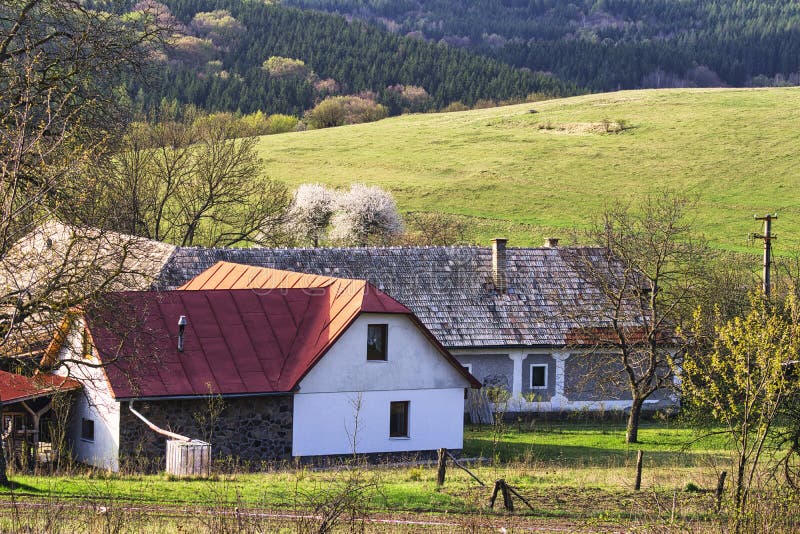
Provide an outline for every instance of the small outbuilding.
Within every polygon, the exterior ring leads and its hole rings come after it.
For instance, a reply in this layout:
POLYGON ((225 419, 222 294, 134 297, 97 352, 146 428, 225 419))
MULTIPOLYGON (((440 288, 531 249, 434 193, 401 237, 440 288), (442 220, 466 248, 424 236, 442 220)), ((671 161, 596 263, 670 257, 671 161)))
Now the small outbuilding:
POLYGON ((53 450, 51 438, 52 423, 56 422, 62 424, 66 422, 54 421, 52 417, 53 397, 67 394, 81 388, 81 384, 74 379, 41 373, 31 377, 0 370, 0 406, 2 406, 2 444, 7 459, 19 464, 29 464, 34 461, 45 463, 53 460, 53 450))

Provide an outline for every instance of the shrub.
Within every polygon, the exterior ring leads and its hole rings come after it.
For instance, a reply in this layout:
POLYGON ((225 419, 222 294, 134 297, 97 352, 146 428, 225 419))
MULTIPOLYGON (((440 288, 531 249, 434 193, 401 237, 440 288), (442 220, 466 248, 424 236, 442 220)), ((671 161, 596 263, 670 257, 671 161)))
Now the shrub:
POLYGON ((350 95, 351 96, 334 96, 326 98, 313 109, 306 113, 306 119, 311 128, 323 128, 377 121, 389 115, 386 107, 371 100, 363 97, 350 95))
POLYGON ((304 78, 308 76, 310 71, 302 60, 277 56, 271 56, 262 65, 263 70, 267 71, 271 77, 291 77, 304 78))

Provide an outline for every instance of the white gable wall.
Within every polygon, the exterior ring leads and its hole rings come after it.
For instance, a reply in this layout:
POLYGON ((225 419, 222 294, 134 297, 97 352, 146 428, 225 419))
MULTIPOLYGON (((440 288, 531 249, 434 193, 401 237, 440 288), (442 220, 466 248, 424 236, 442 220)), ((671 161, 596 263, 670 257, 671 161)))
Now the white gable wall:
MULTIPOLYGON (((67 437, 72 443, 73 458, 77 461, 114 471, 119 470, 119 442, 120 404, 115 401, 102 368, 96 368, 76 362, 66 362, 56 370, 56 375, 69 376, 81 382, 83 387, 73 408, 70 425, 67 432, 67 437), (86 441, 81 438, 82 419, 91 419, 94 423, 94 441, 86 441)), ((59 354, 60 361, 81 359, 83 341, 82 334, 83 324, 81 320, 76 320, 59 354)), ((86 363, 98 364, 98 360, 96 355, 86 363)))
POLYGON ((436 347, 408 316, 393 314, 365 314, 360 315, 319 362, 313 367, 300 384, 300 393, 341 392, 380 390, 463 388, 469 387, 468 381, 445 358, 436 347), (368 324, 388 324, 388 361, 366 361, 368 324))
POLYGON ((388 314, 362 314, 302 381, 294 398, 293 427, 293 455, 300 456, 353 453, 354 440, 357 453, 370 453, 430 450, 442 447, 459 450, 463 445, 464 390, 470 384, 446 359, 408 316, 388 314), (367 324, 388 324, 388 361, 367 361, 367 324), (409 401, 408 428, 408 438, 389 438, 390 404, 394 401, 409 401))

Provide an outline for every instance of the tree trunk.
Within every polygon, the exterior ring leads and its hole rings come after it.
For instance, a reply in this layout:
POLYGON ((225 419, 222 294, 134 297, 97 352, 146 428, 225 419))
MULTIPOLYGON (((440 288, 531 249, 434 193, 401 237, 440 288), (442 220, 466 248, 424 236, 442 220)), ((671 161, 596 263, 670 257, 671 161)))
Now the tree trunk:
POLYGON ((5 440, 1 438, 5 430, 2 426, 3 418, 3 414, 2 405, 0 405, 0 486, 7 487, 11 485, 7 475, 7 461, 5 451, 5 440))
POLYGON ((627 424, 626 433, 626 443, 638 443, 638 432, 642 406, 644 400, 634 397, 631 407, 627 424))
POLYGON ((744 481, 745 477, 746 457, 742 451, 738 459, 735 493, 734 499, 735 511, 735 532, 737 533, 741 532, 743 514, 745 507, 745 494, 744 481))

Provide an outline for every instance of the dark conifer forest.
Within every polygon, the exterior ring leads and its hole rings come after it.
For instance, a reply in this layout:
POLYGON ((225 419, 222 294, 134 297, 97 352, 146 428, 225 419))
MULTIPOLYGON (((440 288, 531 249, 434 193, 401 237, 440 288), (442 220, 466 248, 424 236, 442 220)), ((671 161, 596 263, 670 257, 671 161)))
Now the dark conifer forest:
POLYGON ((481 101, 519 101, 531 97, 563 96, 579 92, 578 87, 542 73, 511 67, 500 60, 442 43, 398 35, 357 20, 348 20, 341 16, 257 2, 238 0, 164 0, 175 30, 173 40, 159 66, 156 82, 145 87, 128 82, 129 95, 143 108, 153 108, 164 98, 183 104, 191 104, 208 111, 266 112, 300 115, 327 96, 336 94, 359 95, 386 106, 390 114, 441 109, 456 102, 470 107, 481 101))
POLYGON ((649 87, 797 85, 800 80, 800 1, 725 0, 425 0, 284 0, 284 4, 336 12, 363 19, 401 35, 409 34, 475 51, 519 67, 551 72, 562 79, 594 91, 649 87))

